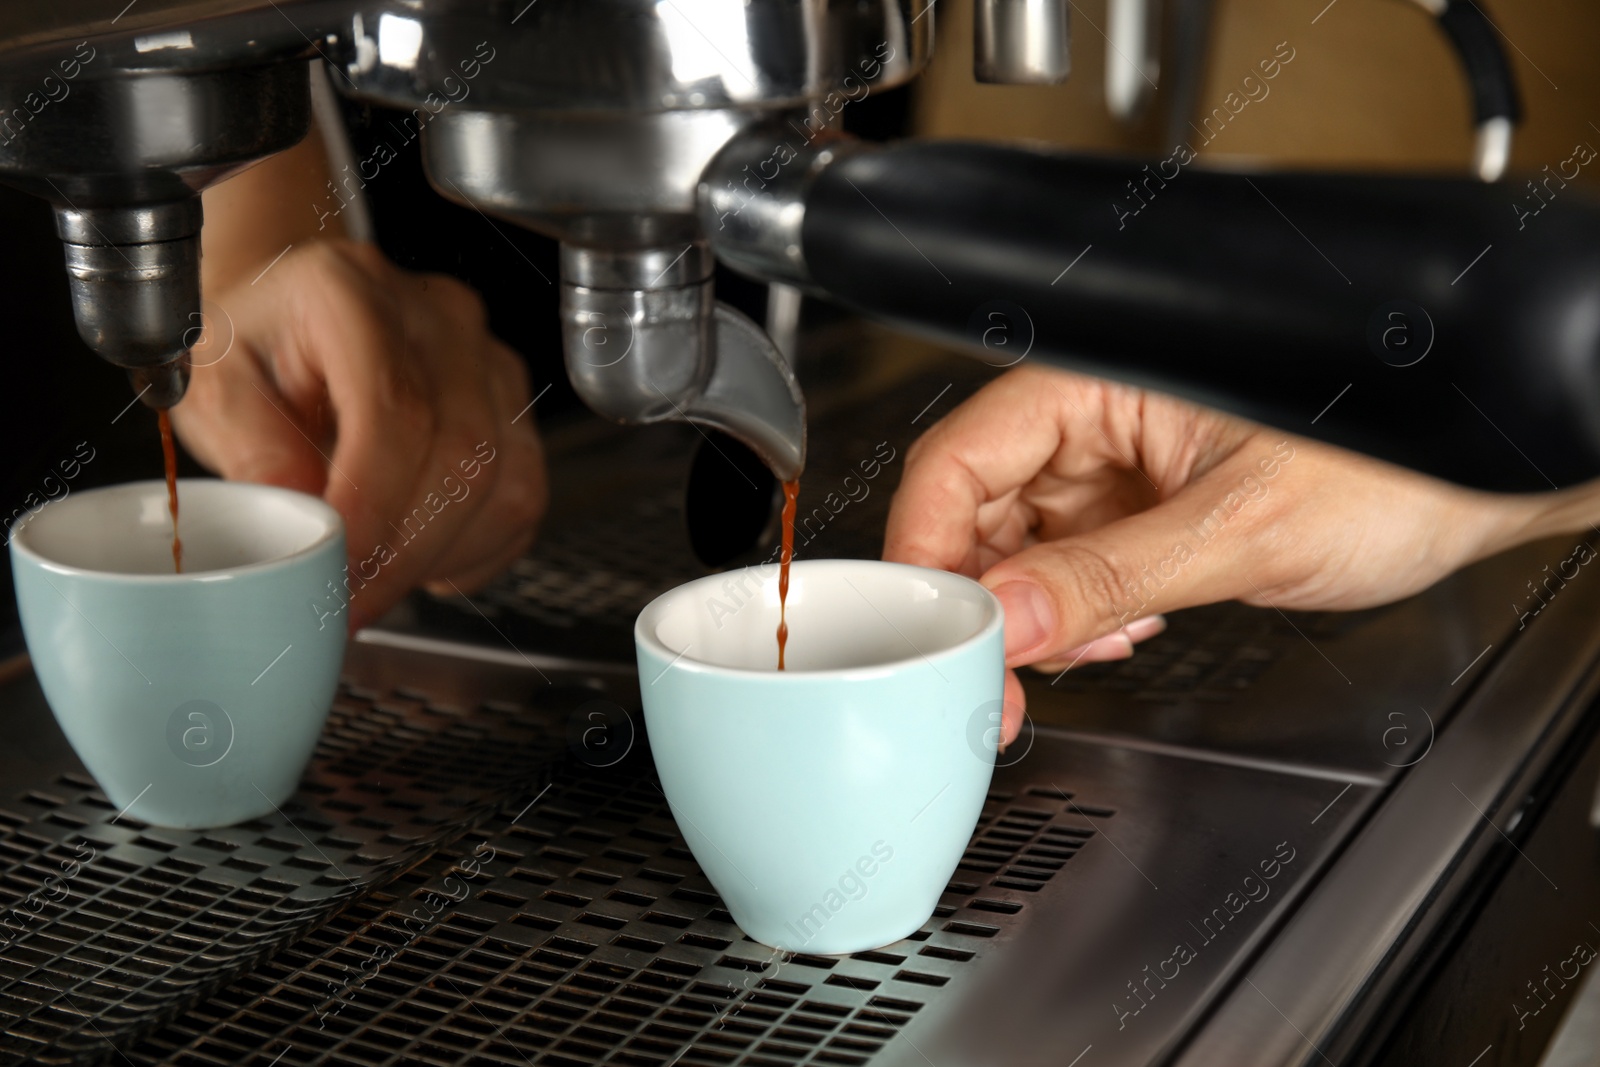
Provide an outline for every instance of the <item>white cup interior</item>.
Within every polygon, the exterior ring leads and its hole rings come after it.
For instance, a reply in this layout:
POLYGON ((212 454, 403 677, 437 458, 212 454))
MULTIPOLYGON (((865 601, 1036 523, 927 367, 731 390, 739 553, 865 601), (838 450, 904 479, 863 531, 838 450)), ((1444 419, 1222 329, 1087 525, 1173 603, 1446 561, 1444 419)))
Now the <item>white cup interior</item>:
MULTIPOLYGON (((930 569, 875 561, 816 560, 793 563, 788 597, 786 671, 810 672, 877 667, 936 656, 962 645, 1002 621, 998 602, 980 584, 958 575, 930 569)), ((776 629, 779 621, 778 568, 772 564, 694 580, 663 595, 644 610, 635 631, 640 640, 653 643, 666 658, 737 670, 775 671, 777 658, 776 629)))
MULTIPOLYGON (((207 479, 179 480, 179 534, 183 543, 183 570, 185 577, 263 564, 300 554, 336 535, 342 526, 337 512, 321 500, 302 493, 263 485, 207 479)), ((173 575, 172 528, 165 482, 147 481, 76 492, 51 503, 14 529, 12 545, 49 563, 81 570, 126 575, 173 575)))

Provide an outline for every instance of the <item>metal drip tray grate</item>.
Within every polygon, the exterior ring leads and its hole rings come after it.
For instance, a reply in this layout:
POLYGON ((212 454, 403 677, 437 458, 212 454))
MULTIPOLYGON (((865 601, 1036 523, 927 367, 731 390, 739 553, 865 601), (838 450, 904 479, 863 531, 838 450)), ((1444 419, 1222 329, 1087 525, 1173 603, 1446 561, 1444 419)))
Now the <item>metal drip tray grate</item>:
MULTIPOLYGON (((117 812, 82 771, 65 769, 49 784, 0 803, 0 947, 0 1063, 93 1060, 178 1011, 448 843, 507 800, 539 784, 558 746, 545 719, 503 705, 471 708, 439 703, 407 688, 381 691, 347 683, 342 688, 300 791, 278 815, 216 830, 184 831, 150 827, 117 812)), ((596 696, 593 688, 549 686, 540 694, 541 708, 560 709, 596 696)))
POLYGON ((1054 687, 1064 693, 1121 693, 1141 702, 1164 703, 1190 699, 1213 703, 1227 703, 1249 688, 1288 651, 1309 639, 1332 638, 1361 626, 1377 613, 1291 612, 1286 615, 1231 602, 1172 613, 1167 631, 1140 644, 1136 655, 1124 660, 1075 666, 1055 680, 1054 687))
POLYGON ((564 768, 549 791, 521 811, 509 805, 490 821, 125 1053, 136 1063, 235 1064, 254 1054, 284 1065, 314 1062, 587 1065, 864 1064, 927 1006, 955 992, 985 947, 1023 920, 1034 893, 1096 833, 1089 820, 1112 817, 1110 809, 1082 806, 1053 788, 990 795, 971 846, 932 920, 903 943, 847 957, 782 956, 742 936, 678 835, 643 752, 608 770, 564 768))
MULTIPOLYGON (((4 805, 10 898, 25 897, 82 842, 95 850, 4 958, 0 1055, 12 1061, 291 1065, 312 1063, 597 1065, 861 1064, 897 1059, 947 1026, 980 1029, 1018 973, 1051 976, 1050 1012, 1026 1027, 1070 1031, 1072 1040, 1121 1042, 1128 1063, 1169 1043, 1261 936, 1371 792, 1314 778, 1073 741, 1042 729, 1021 763, 999 770, 981 821, 932 919, 904 942, 847 957, 782 956, 743 937, 689 853, 657 788, 643 743, 609 767, 612 750, 577 747, 600 697, 632 705, 632 674, 601 665, 561 670, 551 661, 467 659, 367 644, 354 648, 336 722, 288 817, 195 834, 128 825, 70 767, 49 772, 52 784, 4 805), (1107 1005, 1131 975, 1182 936, 1169 899, 1202 916, 1239 879, 1238 862, 1268 856, 1288 838, 1301 858, 1261 908, 1200 957, 1160 1014, 1121 1034, 1107 1005)), ((54 728, 35 691, 11 703, 20 729, 54 728)))

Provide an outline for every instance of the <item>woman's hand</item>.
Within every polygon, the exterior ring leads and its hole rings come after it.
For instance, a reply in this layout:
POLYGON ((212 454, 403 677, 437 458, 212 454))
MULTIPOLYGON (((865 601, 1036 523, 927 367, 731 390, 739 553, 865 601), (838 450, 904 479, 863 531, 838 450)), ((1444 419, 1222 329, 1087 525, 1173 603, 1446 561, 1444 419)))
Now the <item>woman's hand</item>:
MULTIPOLYGON (((1163 395, 1056 370, 1023 368, 997 379, 928 431, 908 452, 904 476, 891 507, 884 558, 956 571, 980 579, 1005 605, 1006 664, 1059 671, 1078 663, 1131 656, 1134 642, 1161 631, 1160 612, 1231 599, 1284 609, 1355 609, 1390 602, 1422 589, 1460 567, 1537 535, 1556 495, 1515 497, 1470 491, 1343 450, 1266 428, 1163 395)), ((1023 713, 1023 691, 1013 672, 1008 677, 1002 743, 1017 736, 1023 713)))
POLYGON ((349 568, 351 631, 376 618, 419 582, 443 593, 482 586, 528 548, 548 501, 541 447, 533 425, 527 376, 522 359, 488 331, 481 299, 471 288, 448 276, 411 273, 394 266, 372 245, 321 239, 295 247, 251 282, 238 282, 209 298, 207 330, 194 352, 195 367, 188 395, 173 411, 174 425, 191 455, 224 477, 290 487, 323 497, 345 517, 349 568))

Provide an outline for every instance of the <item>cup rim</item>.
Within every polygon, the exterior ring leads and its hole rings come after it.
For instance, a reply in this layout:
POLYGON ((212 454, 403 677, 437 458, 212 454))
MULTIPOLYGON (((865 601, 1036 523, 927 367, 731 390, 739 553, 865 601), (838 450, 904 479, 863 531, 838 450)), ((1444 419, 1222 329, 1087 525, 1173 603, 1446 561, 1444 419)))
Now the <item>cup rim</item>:
POLYGON ((269 572, 291 566, 343 535, 345 523, 337 510, 318 497, 295 490, 260 483, 213 478, 181 478, 176 481, 180 489, 185 485, 225 486, 221 491, 282 496, 318 515, 325 523, 325 530, 310 543, 286 555, 260 562, 229 567, 169 574, 141 574, 81 567, 51 559, 27 543, 35 519, 50 508, 67 505, 73 499, 103 494, 144 492, 154 488, 166 493, 165 479, 149 479, 97 487, 70 493, 59 500, 49 502, 14 527, 7 543, 12 551, 30 563, 53 573, 82 578, 131 582, 141 584, 171 584, 205 581, 269 572))
POLYGON ((802 680, 831 681, 881 677, 884 673, 923 663, 936 664, 964 653, 973 645, 1003 629, 1003 607, 992 592, 980 583, 957 573, 933 568, 882 560, 844 559, 793 560, 792 571, 850 567, 892 568, 931 576, 944 583, 969 586, 980 591, 987 617, 980 628, 952 646, 930 653, 919 653, 871 664, 816 670, 799 670, 779 672, 774 669, 731 667, 710 663, 676 652, 655 636, 655 631, 666 600, 702 583, 717 585, 731 574, 758 569, 768 564, 757 564, 703 576, 681 584, 658 595, 641 611, 634 624, 635 644, 689 672, 735 679, 793 684, 802 680))

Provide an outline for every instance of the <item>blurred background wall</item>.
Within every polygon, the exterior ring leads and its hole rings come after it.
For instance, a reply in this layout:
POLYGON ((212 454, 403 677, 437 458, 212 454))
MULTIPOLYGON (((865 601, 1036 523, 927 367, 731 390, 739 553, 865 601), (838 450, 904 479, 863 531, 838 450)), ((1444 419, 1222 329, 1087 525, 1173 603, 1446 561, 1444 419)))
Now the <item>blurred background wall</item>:
MULTIPOLYGON (((1272 0, 1204 0, 1211 9, 1208 49, 1195 97, 1199 114, 1210 111, 1284 41, 1296 56, 1270 84, 1270 94, 1246 107, 1208 147, 1192 142, 1211 161, 1255 159, 1264 165, 1350 169, 1463 171, 1472 155, 1470 96, 1457 60, 1432 17, 1410 0, 1272 0)), ((1172 93, 1164 68, 1157 96, 1141 120, 1126 126, 1110 117, 1105 106, 1106 0, 1073 0, 1072 78, 1059 88, 977 85, 971 74, 972 6, 969 0, 937 0, 936 58, 913 92, 915 131, 929 135, 1038 140, 1075 148, 1169 155, 1164 108, 1172 93)), ((1523 100, 1524 119, 1515 136, 1511 170, 1535 171, 1566 159, 1580 140, 1600 146, 1600 82, 1600 6, 1586 0, 1456 0, 1477 3, 1502 33, 1523 100)), ((1165 21, 1172 23, 1177 4, 1193 0, 1166 0, 1165 21)), ((1587 169, 1580 179, 1593 185, 1600 177, 1587 169)), ((1172 54, 1164 48, 1162 61, 1170 69, 1172 54)))

